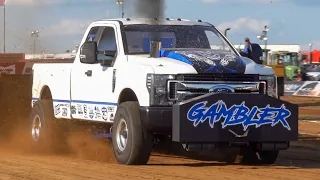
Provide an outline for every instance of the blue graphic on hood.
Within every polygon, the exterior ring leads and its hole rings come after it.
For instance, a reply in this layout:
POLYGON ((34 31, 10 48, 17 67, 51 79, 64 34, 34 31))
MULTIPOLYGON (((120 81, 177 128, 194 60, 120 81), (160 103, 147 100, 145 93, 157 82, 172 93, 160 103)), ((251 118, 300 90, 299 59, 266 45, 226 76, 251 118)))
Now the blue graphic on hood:
POLYGON ((166 57, 174 59, 192 65, 198 73, 215 73, 219 74, 230 73, 235 73, 244 74, 246 66, 239 56, 234 56, 236 55, 226 51, 207 49, 204 50, 160 50, 159 57, 166 57))

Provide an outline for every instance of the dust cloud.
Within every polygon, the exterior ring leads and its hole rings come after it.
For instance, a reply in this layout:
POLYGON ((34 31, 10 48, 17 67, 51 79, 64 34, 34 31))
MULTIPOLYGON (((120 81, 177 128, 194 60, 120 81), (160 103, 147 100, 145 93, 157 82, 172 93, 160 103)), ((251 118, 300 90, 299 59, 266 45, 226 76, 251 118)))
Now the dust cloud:
POLYGON ((25 123, 25 125, 17 126, 4 136, 3 132, 0 135, 0 156, 8 154, 32 155, 41 156, 59 156, 73 158, 77 159, 97 161, 101 162, 114 163, 116 162, 114 158, 111 142, 106 139, 95 139, 91 136, 84 132, 80 131, 76 131, 71 133, 63 140, 58 144, 54 143, 48 139, 46 141, 51 145, 48 147, 55 147, 53 148, 46 148, 38 146, 36 148, 32 146, 32 143, 30 139, 31 129, 29 125, 25 123))
POLYGON ((29 119, 31 108, 30 106, 31 100, 30 96, 32 87, 31 78, 29 79, 23 76, 2 76, 0 79, 0 104, 2 105, 0 109, 0 156, 4 156, 8 154, 43 155, 48 156, 65 156, 82 159, 114 163, 114 158, 111 143, 106 140, 96 139, 89 135, 79 126, 72 126, 73 130, 68 132, 65 137, 61 142, 57 143, 50 142, 49 138, 47 141, 54 148, 50 149, 45 149, 42 147, 33 148, 31 142, 31 123, 29 119))
POLYGON ((135 0, 134 3, 134 7, 135 11, 134 11, 137 16, 148 18, 163 18, 164 14, 164 0, 135 0))
MULTIPOLYGON (((160 19, 156 21, 152 20, 149 22, 152 24, 157 24, 162 22, 164 18, 165 2, 164 0, 133 0, 130 5, 133 7, 133 17, 144 18, 156 18, 160 19)), ((151 35, 151 39, 157 41, 161 40, 160 39, 160 34, 158 33, 152 33, 151 35)))
POLYGON ((125 17, 131 18, 164 18, 165 14, 165 0, 132 0, 128 1, 125 1, 125 5, 124 3, 125 9, 125 17))

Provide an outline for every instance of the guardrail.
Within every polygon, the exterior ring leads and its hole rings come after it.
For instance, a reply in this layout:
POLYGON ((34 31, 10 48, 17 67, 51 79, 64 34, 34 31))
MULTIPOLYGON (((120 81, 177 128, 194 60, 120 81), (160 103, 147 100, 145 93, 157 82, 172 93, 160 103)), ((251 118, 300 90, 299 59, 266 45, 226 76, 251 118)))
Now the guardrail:
POLYGON ((314 97, 320 97, 320 81, 287 81, 289 82, 285 82, 285 95, 301 96, 314 97))

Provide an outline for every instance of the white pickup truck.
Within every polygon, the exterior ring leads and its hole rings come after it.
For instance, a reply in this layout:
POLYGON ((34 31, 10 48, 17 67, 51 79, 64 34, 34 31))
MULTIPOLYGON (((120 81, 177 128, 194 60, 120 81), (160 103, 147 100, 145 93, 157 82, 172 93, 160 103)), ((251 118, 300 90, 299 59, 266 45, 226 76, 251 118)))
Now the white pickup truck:
POLYGON ((251 163, 264 163, 271 164, 276 160, 279 150, 287 150, 290 141, 296 141, 298 137, 298 106, 278 99, 277 94, 276 78, 273 69, 263 65, 259 65, 247 58, 241 57, 231 43, 212 25, 206 22, 177 19, 127 19, 104 20, 93 22, 87 29, 81 42, 79 50, 73 63, 37 64, 33 65, 32 109, 30 122, 32 127, 31 136, 35 147, 45 144, 49 141, 55 140, 62 135, 64 128, 57 128, 56 122, 73 120, 78 121, 89 121, 109 125, 115 157, 120 164, 146 164, 149 159, 155 138, 165 137, 176 143, 181 144, 186 151, 197 151, 219 147, 240 147, 245 150, 244 160, 251 163))

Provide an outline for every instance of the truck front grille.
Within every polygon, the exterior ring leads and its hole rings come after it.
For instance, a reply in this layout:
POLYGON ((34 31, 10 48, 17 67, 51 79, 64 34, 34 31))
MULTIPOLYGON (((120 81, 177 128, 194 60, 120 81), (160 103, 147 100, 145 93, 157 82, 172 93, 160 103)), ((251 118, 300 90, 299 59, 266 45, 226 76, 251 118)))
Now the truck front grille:
POLYGON ((266 94, 266 82, 262 81, 259 81, 259 75, 216 75, 210 74, 212 75, 202 74, 184 74, 177 76, 177 80, 172 80, 168 81, 168 99, 174 101, 182 101, 199 96, 205 94, 210 93, 210 89, 214 88, 216 86, 221 85, 225 85, 234 89, 234 93, 241 93, 262 94, 266 94))

